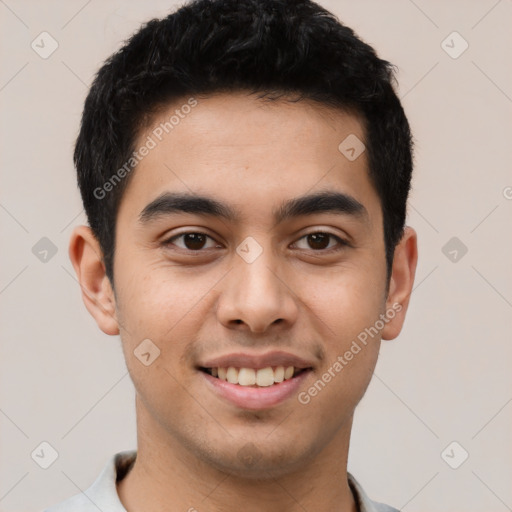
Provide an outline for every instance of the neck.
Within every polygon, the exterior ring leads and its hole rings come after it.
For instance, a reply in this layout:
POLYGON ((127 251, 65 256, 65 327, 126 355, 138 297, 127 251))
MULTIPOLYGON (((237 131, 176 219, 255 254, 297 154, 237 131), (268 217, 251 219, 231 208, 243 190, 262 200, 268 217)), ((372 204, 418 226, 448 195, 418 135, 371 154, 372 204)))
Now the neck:
POLYGON ((308 509, 320 512, 358 512, 347 478, 347 463, 351 421, 339 431, 335 438, 322 452, 299 468, 276 476, 267 472, 250 478, 218 469, 197 457, 186 447, 177 441, 156 422, 150 418, 137 400, 137 421, 138 441, 137 458, 131 470, 118 485, 118 494, 127 511, 144 510, 148 512, 194 512, 207 510, 212 511, 234 512, 240 510, 241 503, 246 512, 303 512, 308 509))

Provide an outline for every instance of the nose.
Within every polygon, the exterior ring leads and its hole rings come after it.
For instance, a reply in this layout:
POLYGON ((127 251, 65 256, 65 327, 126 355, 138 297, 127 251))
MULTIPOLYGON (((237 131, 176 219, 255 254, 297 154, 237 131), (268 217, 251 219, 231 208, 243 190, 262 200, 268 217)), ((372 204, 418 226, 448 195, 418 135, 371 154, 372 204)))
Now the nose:
POLYGON ((271 249, 267 249, 254 261, 249 263, 237 255, 234 256, 234 268, 229 272, 224 281, 224 285, 218 299, 217 315, 220 322, 226 327, 232 329, 249 330, 254 333, 264 333, 274 325, 280 325, 290 328, 296 321, 298 314, 298 305, 297 298, 293 290, 293 284, 287 278, 286 272, 278 272, 271 249))

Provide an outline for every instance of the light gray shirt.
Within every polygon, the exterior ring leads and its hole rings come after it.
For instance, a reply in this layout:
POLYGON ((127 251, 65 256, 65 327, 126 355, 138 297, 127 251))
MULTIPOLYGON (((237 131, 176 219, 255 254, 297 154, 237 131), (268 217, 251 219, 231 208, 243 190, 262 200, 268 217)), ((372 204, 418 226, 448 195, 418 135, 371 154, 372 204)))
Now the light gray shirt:
MULTIPOLYGON (((117 493, 116 482, 122 479, 130 469, 136 457, 136 450, 116 453, 108 462, 93 484, 85 491, 47 509, 43 512, 99 512, 127 512, 122 504, 117 493)), ((370 500, 361 486, 351 474, 347 472, 349 485, 353 493, 359 512, 399 512, 398 510, 387 505, 370 500)))

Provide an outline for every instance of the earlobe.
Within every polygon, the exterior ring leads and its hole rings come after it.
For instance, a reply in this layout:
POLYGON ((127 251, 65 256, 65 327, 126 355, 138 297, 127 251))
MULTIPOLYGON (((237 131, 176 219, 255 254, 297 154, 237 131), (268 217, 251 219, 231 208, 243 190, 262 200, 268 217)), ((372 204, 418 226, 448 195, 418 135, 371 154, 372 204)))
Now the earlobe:
POLYGON ((417 243, 417 234, 413 228, 406 226, 401 240, 395 249, 388 295, 386 302, 386 311, 394 311, 393 315, 386 324, 382 331, 382 339, 389 340, 396 338, 399 334, 403 326, 414 282, 418 256, 417 243))
POLYGON ((116 312, 115 297, 102 260, 102 254, 99 244, 90 227, 86 226, 79 226, 74 229, 70 238, 69 249, 69 256, 81 288, 83 301, 87 309, 103 332, 110 335, 119 335, 119 330, 116 312))

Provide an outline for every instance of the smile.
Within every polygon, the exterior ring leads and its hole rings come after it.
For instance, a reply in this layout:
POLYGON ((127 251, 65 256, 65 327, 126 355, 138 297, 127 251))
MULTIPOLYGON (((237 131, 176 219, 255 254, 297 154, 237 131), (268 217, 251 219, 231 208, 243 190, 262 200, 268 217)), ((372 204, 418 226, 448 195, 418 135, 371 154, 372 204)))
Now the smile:
POLYGON ((266 367, 262 369, 227 367, 200 368, 199 374, 203 376, 205 385, 213 394, 224 402, 239 409, 252 410, 262 410, 274 408, 297 395, 305 385, 305 380, 312 372, 312 368, 304 368, 300 369, 293 367, 266 367), (236 383, 228 382, 228 375, 234 381, 236 377, 236 383), (217 376, 213 376, 216 371, 217 376), (278 382, 282 376, 282 381, 278 382))
POLYGON ((231 367, 224 367, 202 368, 201 370, 216 378, 231 384, 247 387, 269 387, 290 379, 307 370, 303 368, 297 368, 293 366, 287 366, 267 367, 258 369, 242 367, 242 368, 231 367))

